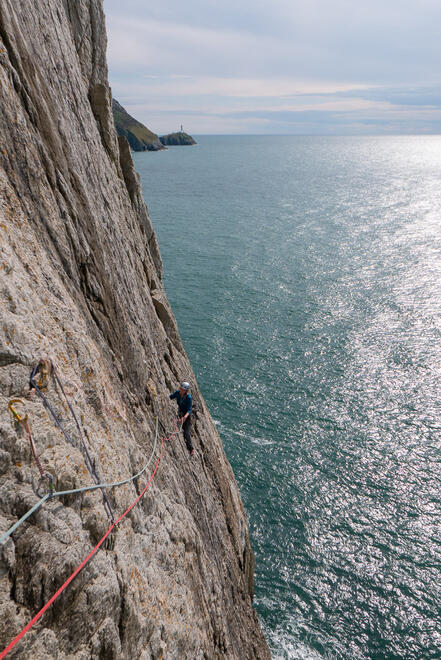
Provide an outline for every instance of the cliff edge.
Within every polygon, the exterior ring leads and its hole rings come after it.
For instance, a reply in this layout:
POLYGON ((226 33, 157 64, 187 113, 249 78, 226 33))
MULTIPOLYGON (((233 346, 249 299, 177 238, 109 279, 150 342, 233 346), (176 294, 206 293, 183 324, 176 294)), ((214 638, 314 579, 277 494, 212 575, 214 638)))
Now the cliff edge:
POLYGON ((155 443, 156 419, 161 437, 173 428, 174 408, 168 397, 180 379, 189 380, 200 411, 194 434, 195 456, 190 460, 182 438, 175 436, 165 443, 155 476, 144 496, 110 534, 101 548, 11 651, 11 657, 42 658, 268 659, 270 655, 251 603, 253 564, 246 519, 234 476, 189 364, 163 286, 160 253, 126 139, 115 134, 105 56, 106 38, 102 0, 31 0, 27 2, 2 1, 0 8, 0 378, 0 535, 48 493, 49 479, 41 476, 31 448, 29 429, 43 474, 50 473, 55 491, 70 490, 94 483, 93 472, 102 483, 123 480, 139 471, 153 455, 153 465, 137 480, 108 490, 106 503, 100 490, 49 499, 8 537, 0 549, 0 651, 15 637, 83 561, 109 527, 134 501, 150 478, 161 451, 155 443), (28 383, 32 369, 40 363, 37 378, 51 411, 28 383), (43 360, 53 360, 60 381, 54 375, 43 360), (91 459, 90 466, 80 442, 81 433, 91 459), (14 417, 8 407, 12 402, 22 421, 14 417))

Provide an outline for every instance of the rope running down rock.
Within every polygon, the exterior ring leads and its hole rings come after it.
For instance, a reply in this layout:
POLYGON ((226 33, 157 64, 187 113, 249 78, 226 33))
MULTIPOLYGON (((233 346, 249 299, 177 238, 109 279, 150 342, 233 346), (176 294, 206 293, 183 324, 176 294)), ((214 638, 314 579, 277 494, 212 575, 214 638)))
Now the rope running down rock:
MULTIPOLYGON (((63 584, 33 618, 0 654, 0 660, 2 660, 15 646, 20 640, 41 617, 44 613, 65 589, 76 576, 86 565, 96 553, 107 537, 119 523, 130 511, 134 507, 144 494, 152 481, 162 457, 164 438, 161 438, 161 452, 152 474, 149 480, 143 490, 126 510, 109 528, 100 540, 83 561, 73 572, 63 584)), ((168 440, 179 431, 175 422, 176 429, 177 430, 164 440, 168 440)))
MULTIPOLYGON (((100 479, 95 467, 95 464, 91 457, 84 439, 82 430, 72 406, 68 398, 52 361, 49 361, 50 365, 50 369, 64 397, 75 422, 79 434, 80 442, 80 448, 83 454, 86 466, 92 476, 95 480, 96 484, 100 484, 100 479)), ((58 416, 51 405, 48 399, 42 391, 35 379, 37 372, 44 361, 40 361, 33 369, 30 378, 30 387, 36 391, 38 395, 42 400, 44 405, 51 414, 55 422, 65 437, 72 446, 76 446, 75 442, 67 432, 58 416)), ((110 520, 114 520, 112 508, 107 494, 103 491, 103 497, 104 507, 110 520)))
MULTIPOLYGON (((96 489, 109 488, 121 486, 135 480, 145 472, 152 460, 156 449, 158 437, 158 417, 156 420, 156 425, 154 445, 151 456, 143 468, 133 476, 121 481, 91 485, 75 489, 63 491, 54 491, 50 492, 43 497, 7 531, 0 537, 0 545, 24 522, 48 500, 57 497, 91 491, 96 489)), ((179 432, 179 428, 167 438, 167 440, 179 432)))

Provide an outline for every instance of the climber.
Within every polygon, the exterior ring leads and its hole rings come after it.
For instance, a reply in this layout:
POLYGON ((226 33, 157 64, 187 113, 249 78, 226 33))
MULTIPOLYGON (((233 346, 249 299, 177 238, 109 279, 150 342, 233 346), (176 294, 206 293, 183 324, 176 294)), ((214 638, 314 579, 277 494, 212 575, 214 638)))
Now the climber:
POLYGON ((176 399, 178 407, 179 415, 178 421, 182 424, 182 428, 187 448, 192 457, 194 453, 191 437, 192 406, 192 397, 189 392, 190 388, 190 384, 184 381, 179 384, 179 389, 170 395, 170 399, 176 399))

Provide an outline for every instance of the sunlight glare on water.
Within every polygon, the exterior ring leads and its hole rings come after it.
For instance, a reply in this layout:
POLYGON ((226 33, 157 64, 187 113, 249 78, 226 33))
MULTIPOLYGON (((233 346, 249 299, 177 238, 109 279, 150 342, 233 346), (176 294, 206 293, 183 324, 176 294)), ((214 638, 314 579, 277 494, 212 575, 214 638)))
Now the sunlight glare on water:
POLYGON ((441 461, 439 384, 441 373, 441 137, 322 138, 318 137, 201 137, 197 148, 176 148, 162 154, 136 154, 135 159, 164 259, 166 286, 187 351, 232 463, 247 511, 256 559, 256 607, 275 659, 330 659, 441 658, 441 568, 440 473, 441 461))

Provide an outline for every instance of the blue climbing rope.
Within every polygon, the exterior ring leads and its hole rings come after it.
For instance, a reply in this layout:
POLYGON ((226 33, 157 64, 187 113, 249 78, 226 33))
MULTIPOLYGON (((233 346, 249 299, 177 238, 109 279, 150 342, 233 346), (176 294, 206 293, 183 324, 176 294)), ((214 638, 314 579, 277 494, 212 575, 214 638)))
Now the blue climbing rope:
MULTIPOLYGON (((56 424, 70 444, 75 447, 76 443, 66 431, 58 416, 51 405, 48 399, 41 390, 35 378, 40 368, 45 362, 49 362, 50 366, 50 371, 60 388, 75 422, 78 432, 80 440, 80 448, 83 454, 86 466, 96 483, 100 484, 100 478, 96 470, 94 462, 91 457, 84 439, 82 430, 73 408, 65 392, 64 388, 53 363, 51 360, 45 361, 41 360, 33 369, 30 378, 30 387, 34 389, 42 400, 44 405, 50 412, 56 424)), ((105 510, 110 520, 114 521, 112 508, 107 494, 104 492, 102 493, 105 510)))
MULTIPOLYGON (((105 488, 109 488, 121 486, 135 480, 143 474, 150 464, 154 456, 156 450, 158 438, 159 422, 158 418, 156 418, 156 426, 154 444, 151 456, 143 468, 136 474, 124 480, 110 483, 102 483, 64 491, 54 491, 47 494, 38 501, 28 512, 0 537, 0 545, 24 522, 47 501, 55 497, 57 497, 105 488)), ((170 434, 169 438, 179 433, 179 429, 178 429, 171 434, 170 434)))

